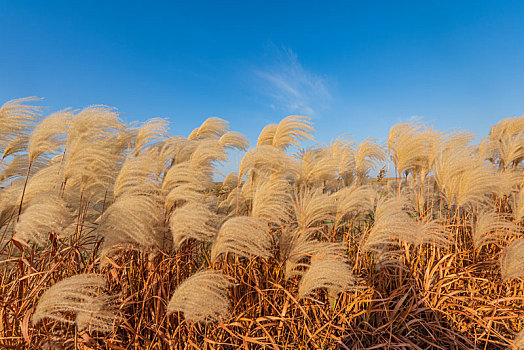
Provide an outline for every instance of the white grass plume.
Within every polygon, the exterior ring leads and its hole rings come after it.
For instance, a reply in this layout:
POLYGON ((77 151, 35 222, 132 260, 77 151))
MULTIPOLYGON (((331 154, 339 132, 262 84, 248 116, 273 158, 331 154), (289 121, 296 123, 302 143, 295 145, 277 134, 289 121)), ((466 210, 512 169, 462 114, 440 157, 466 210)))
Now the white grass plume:
POLYGON ((222 187, 225 188, 232 189, 238 186, 239 184, 238 178, 238 174, 234 172, 230 173, 225 177, 225 178, 222 183, 222 187))
POLYGON ((244 156, 241 162, 239 170, 239 178, 242 179, 247 172, 251 170, 256 170, 257 172, 270 173, 283 173, 296 172, 296 166, 293 160, 281 150, 270 145, 263 145, 249 150, 244 156))
POLYGON ((189 160, 192 154, 198 145, 198 141, 189 140, 182 136, 171 136, 163 141, 165 148, 169 150, 169 154, 167 158, 172 160, 170 166, 171 166, 185 162, 189 160))
POLYGON ((182 243, 189 239, 193 239, 206 242, 211 242, 216 234, 216 227, 212 224, 216 220, 215 215, 205 204, 196 202, 190 202, 174 210, 169 220, 169 225, 173 238, 173 244, 175 249, 178 249, 182 243))
POLYGON ((451 242, 450 233, 436 220, 425 219, 417 221, 409 217, 408 213, 404 209, 407 203, 405 199, 401 197, 389 198, 383 197, 378 200, 375 212, 375 220, 371 230, 363 245, 363 250, 368 251, 383 252, 384 248, 398 244, 400 241, 414 245, 431 244, 437 246, 448 246, 451 242))
POLYGON ((524 184, 523 170, 516 168, 510 168, 502 171, 499 171, 494 174, 494 180, 497 184, 496 188, 493 192, 498 198, 509 197, 514 193, 519 191, 521 184, 524 184))
POLYGON ((135 142, 134 151, 135 156, 139 154, 146 148, 148 144, 163 139, 167 134, 167 128, 169 123, 167 120, 160 118, 152 118, 138 128, 135 142))
POLYGON ((470 154, 470 149, 466 149, 443 152, 436 158, 434 168, 436 182, 449 205, 455 204, 460 207, 467 205, 476 205, 487 200, 487 195, 498 192, 499 187, 495 175, 495 171, 487 165, 480 158, 470 154))
POLYGON ((524 218, 524 187, 522 187, 519 192, 513 194, 512 199, 510 203, 511 203, 512 210, 515 221, 517 223, 521 222, 524 218))
POLYGON ((322 225, 327 221, 333 221, 336 211, 336 207, 334 199, 327 194, 323 193, 322 188, 312 189, 307 189, 307 188, 300 191, 295 191, 294 197, 292 203, 297 225, 299 229, 303 234, 307 234, 311 232, 311 229, 322 225))
POLYGON ((328 299, 332 305, 340 292, 351 290, 357 290, 362 289, 357 285, 358 280, 353 274, 351 269, 345 258, 321 257, 313 257, 309 268, 302 277, 299 286, 298 298, 303 299, 312 293, 317 289, 326 288, 328 293, 328 299))
POLYGON ((55 195, 41 195, 36 203, 32 204, 26 208, 20 216, 15 226, 15 237, 27 241, 34 242, 40 246, 45 245, 50 232, 54 232, 59 235, 63 235, 63 231, 73 220, 73 215, 68 209, 64 200, 55 195))
POLYGON ((400 239, 408 243, 415 245, 430 244, 434 246, 441 247, 449 246, 452 242, 451 233, 446 228, 440 220, 426 218, 419 220, 414 220, 413 225, 413 231, 407 231, 400 235, 400 239), (408 234, 412 232, 415 233, 411 236, 408 234))
MULTIPOLYGON (((26 189, 23 203, 24 207, 28 204, 32 203, 33 198, 38 198, 41 194, 48 193, 58 195, 60 190, 61 178, 59 171, 60 171, 60 163, 53 163, 36 171, 29 179, 26 189)), ((17 194, 17 202, 20 203, 21 189, 17 194)), ((63 197, 67 198, 70 193, 66 192, 63 197)), ((66 202, 70 203, 70 201, 66 198, 66 202)), ((36 161, 38 164, 39 160, 36 161)))
MULTIPOLYGON (((38 202, 38 198, 43 194, 47 196, 58 195, 60 188, 59 164, 52 164, 37 171, 38 166, 35 169, 36 173, 30 177, 28 182, 23 200, 23 206, 24 208, 33 203, 38 202)), ((2 191, 0 198, 0 225, 6 219, 11 218, 15 209, 18 208, 21 201, 22 192, 24 184, 24 178, 20 177, 12 178, 2 191)), ((66 192, 64 197, 69 197, 70 192, 66 192)), ((65 201, 69 202, 69 198, 65 201)))
POLYGON ((231 278, 217 271, 208 269, 196 273, 184 281, 178 286, 169 302, 167 309, 168 314, 176 312, 183 312, 185 319, 192 322, 199 322, 208 323, 223 320, 229 316, 231 307, 228 290, 233 284, 231 278))
POLYGON ((13 138, 9 141, 7 143, 5 146, 2 157, 2 160, 11 155, 17 154, 18 153, 27 151, 27 148, 29 140, 29 134, 27 133, 23 133, 25 134, 21 134, 18 136, 13 138))
POLYGON ((249 143, 246 137, 242 134, 238 132, 230 131, 220 137, 219 141, 219 145, 224 148, 229 149, 236 149, 245 151, 249 148, 249 143))
POLYGON ((415 120, 414 122, 400 123, 393 126, 390 130, 387 141, 388 147, 392 155, 392 158, 398 174, 407 173, 411 172, 423 166, 424 166, 427 155, 429 149, 428 144, 428 140, 431 140, 427 133, 422 132, 425 126, 421 123, 415 120))
POLYGON ((299 146, 300 142, 304 140, 309 140, 313 139, 312 133, 314 130, 310 118, 301 116, 289 116, 280 121, 275 131, 273 139, 272 145, 285 151, 290 145, 299 146))
POLYGON ((89 311, 78 311, 75 322, 79 330, 83 330, 105 332, 109 332, 115 328, 116 323, 121 320, 116 304, 116 297, 111 295, 99 295, 98 297, 90 299, 86 304, 86 308, 89 311))
POLYGON ((289 182, 280 177, 271 177, 257 185, 252 202, 252 216, 266 221, 266 222, 278 225, 288 220, 290 215, 290 207, 289 182))
POLYGON ((325 183, 336 178, 337 161, 333 158, 331 150, 328 148, 323 148, 318 146, 316 147, 311 147, 302 152, 299 156, 299 164, 297 178, 297 182, 299 186, 312 186, 325 183))
POLYGON ((312 133, 314 130, 310 121, 310 118, 299 116, 289 116, 281 120, 279 124, 267 124, 260 133, 257 142, 257 146, 271 145, 285 151, 290 145, 299 146, 300 141, 313 139, 312 133))
POLYGON ((199 169, 193 166, 189 161, 185 161, 169 168, 163 179, 162 186, 162 190, 168 192, 180 185, 185 184, 192 184, 195 188, 206 189, 211 188, 213 184, 212 178, 208 172, 203 172, 199 169))
POLYGON ((241 216, 237 216, 229 219, 222 225, 213 244, 211 252, 211 259, 213 263, 221 254, 230 253, 242 257, 251 257, 256 256, 264 258, 268 258, 271 254, 272 238, 268 232, 268 226, 264 221, 253 217, 241 216))
POLYGON ((99 105, 87 107, 76 113, 70 122, 66 144, 66 148, 69 149, 71 143, 81 138, 88 140, 95 141, 116 135, 120 131, 125 129, 115 109, 107 106, 99 105))
POLYGON ((342 243, 336 243, 322 242, 306 238, 302 235, 292 237, 288 246, 281 244, 281 254, 285 259, 285 277, 288 279, 296 275, 303 275, 303 269, 310 266, 310 262, 313 257, 334 258, 339 257, 343 257, 346 249, 342 243))
POLYGON ((190 162, 193 167, 200 170, 208 173, 212 173, 213 166, 215 162, 220 161, 227 161, 227 154, 224 149, 220 144, 219 141, 213 140, 202 140, 204 141, 199 141, 197 146, 192 154, 190 158, 190 162))
POLYGON ((375 143, 376 139, 368 138, 360 143, 356 148, 353 153, 355 169, 357 177, 361 182, 368 176, 370 170, 374 169, 378 164, 386 159, 386 155, 383 149, 379 145, 375 143))
POLYGON ((354 145, 354 141, 350 140, 348 135, 341 135, 332 142, 329 149, 336 164, 336 170, 338 179, 345 181, 340 185, 349 185, 352 180, 353 180, 355 169, 354 145))
POLYGON ((126 130, 118 117, 118 113, 112 108, 104 106, 90 106, 75 114, 70 122, 65 146, 67 151, 63 163, 63 182, 78 187, 85 197, 91 199, 102 200, 115 177, 123 157, 120 153, 123 146, 118 136, 122 130, 126 130))
POLYGON ((518 350, 523 350, 524 348, 524 329, 522 329, 515 337, 511 345, 518 350))
POLYGON ((520 233, 520 228, 516 225, 508 220, 503 216, 492 210, 484 210, 479 213, 476 219, 472 232, 473 243, 476 249, 479 249, 483 246, 488 244, 497 242, 509 235, 514 235, 520 233))
POLYGON ((470 144, 476 136, 466 131, 455 131, 447 133, 435 130, 432 128, 427 128, 422 131, 426 136, 428 144, 428 151, 426 160, 427 164, 423 165, 422 169, 425 174, 423 174, 422 178, 430 172, 434 165, 436 159, 441 152, 447 153, 448 152, 453 152, 456 150, 469 149, 471 148, 470 144))
POLYGON ((228 126, 228 122, 220 118, 216 117, 210 117, 203 122, 200 127, 193 130, 188 137, 188 140, 215 139, 218 139, 229 130, 228 126))
POLYGON ((174 205, 179 206, 185 203, 190 202, 203 203, 205 199, 205 196, 201 188, 191 183, 187 183, 176 186, 166 195, 165 202, 165 207, 168 212, 174 205))
POLYGON ((129 154, 123 164, 115 180, 113 189, 114 197, 116 198, 126 192, 139 194, 158 193, 160 189, 161 185, 160 173, 162 169, 160 160, 157 158, 158 154, 155 149, 147 149, 134 156, 129 154))
POLYGON ((498 162, 500 169, 505 169, 519 165, 524 159, 524 116, 503 119, 491 128, 489 136, 483 140, 483 146, 489 150, 485 153, 489 154, 493 161, 498 162))
POLYGON ((378 199, 374 217, 374 223, 372 228, 362 247, 363 251, 376 251, 380 252, 385 247, 397 243, 401 236, 407 234, 412 237, 415 233, 412 219, 408 215, 403 209, 406 205, 405 198, 390 198, 382 197, 378 199))
POLYGON ((249 206, 251 203, 251 199, 246 198, 242 192, 245 184, 241 186, 233 188, 226 198, 220 203, 218 208, 220 212, 224 213, 229 216, 236 215, 240 215, 247 216, 249 213, 249 206))
POLYGON ((89 329, 95 331, 99 331, 106 332, 111 330, 119 319, 117 311, 112 298, 103 292, 106 285, 106 281, 102 276, 94 274, 80 274, 65 279, 56 283, 44 292, 39 300, 32 318, 33 325, 38 324, 43 318, 50 318, 59 321, 69 323, 76 323, 79 329, 89 329), (75 322, 66 316, 69 313, 78 313, 75 322))
POLYGON ((524 238, 520 238, 512 241, 507 247, 503 250, 500 263, 501 265, 501 270, 502 278, 506 281, 513 278, 524 278, 524 238))
POLYGON ((258 146, 267 145, 272 145, 273 143, 274 136, 278 127, 278 124, 268 124, 263 128, 258 137, 257 142, 257 148, 258 146))
POLYGON ((336 222, 340 221, 345 216, 349 214, 352 215, 357 215, 373 211, 375 199, 377 194, 373 188, 365 185, 363 186, 352 185, 343 188, 337 192, 335 192, 333 196, 336 201, 337 210, 336 211, 336 222))
POLYGON ((38 157, 44 153, 49 152, 53 152, 63 147, 65 144, 68 127, 73 116, 72 112, 68 110, 64 110, 52 114, 43 119, 39 125, 34 129, 30 136, 28 144, 28 151, 29 159, 32 163, 38 157))
POLYGON ((62 165, 63 169, 61 173, 63 177, 63 181, 72 187, 76 187, 83 193, 85 198, 100 200, 105 194, 107 190, 113 182, 118 170, 119 164, 122 158, 121 155, 107 152, 113 143, 111 139, 90 141, 81 137, 75 140, 69 144, 65 158, 62 165))
POLYGON ((25 152, 24 154, 19 154, 13 157, 9 163, 7 163, 0 174, 0 182, 8 182, 20 177, 24 178, 28 175, 30 177, 48 165, 48 159, 43 157, 40 159, 34 161, 31 165, 31 168, 28 174, 29 161, 28 156, 25 152))
POLYGON ((150 196, 131 194, 122 194, 112 205, 110 205, 100 218, 99 225, 97 229, 105 239, 104 246, 104 250, 116 244, 125 243, 132 243, 144 248, 148 248, 160 243, 156 230, 158 224, 162 219, 162 207, 158 197, 151 195, 150 196))
POLYGON ((26 103, 38 101, 42 99, 35 97, 27 97, 8 101, 0 107, 0 147, 4 148, 11 139, 19 137, 22 134, 26 132, 34 126, 42 108, 42 107, 24 104, 26 103))

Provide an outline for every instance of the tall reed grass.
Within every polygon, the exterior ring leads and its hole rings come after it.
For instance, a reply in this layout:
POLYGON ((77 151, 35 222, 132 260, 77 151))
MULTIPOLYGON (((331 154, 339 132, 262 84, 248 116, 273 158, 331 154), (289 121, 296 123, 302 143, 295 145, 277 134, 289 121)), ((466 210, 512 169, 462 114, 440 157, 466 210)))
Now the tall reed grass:
POLYGON ((313 140, 313 124, 307 117, 291 116, 262 129, 256 145, 250 149, 246 138, 219 118, 209 118, 186 137, 169 135, 167 120, 156 118, 141 124, 124 124, 115 109, 97 105, 80 110, 64 110, 44 117, 35 97, 9 101, 0 108, 0 144, 2 155, 0 203, 0 347, 7 349, 225 349, 242 348, 299 349, 485 349, 524 348, 524 259, 523 198, 524 116, 500 120, 479 144, 472 143, 473 135, 466 132, 442 132, 419 121, 394 125, 384 146, 371 138, 357 144, 343 135, 330 144, 301 149, 302 141, 313 140), (224 174, 224 183, 215 183, 217 163, 226 161, 229 150, 244 152, 237 173, 224 174), (369 174, 387 163, 391 177, 372 179, 369 174))

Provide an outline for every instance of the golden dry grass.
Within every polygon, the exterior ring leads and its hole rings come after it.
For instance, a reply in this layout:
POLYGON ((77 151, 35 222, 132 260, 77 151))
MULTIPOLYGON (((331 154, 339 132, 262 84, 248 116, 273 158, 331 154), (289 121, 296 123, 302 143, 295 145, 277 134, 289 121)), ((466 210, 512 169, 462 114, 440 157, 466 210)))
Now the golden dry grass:
POLYGON ((313 139, 313 126, 308 118, 293 116, 262 129, 257 145, 245 154, 236 173, 217 184, 213 179, 216 163, 225 160, 227 150, 247 150, 247 140, 239 133, 229 131, 228 122, 211 117, 187 137, 169 135, 166 120, 154 119, 142 125, 124 125, 114 109, 98 105, 79 111, 63 111, 43 118, 31 98, 12 101, 0 108, 0 145, 3 149, 3 187, 0 193, 0 347, 7 349, 300 349, 503 349, 520 346, 524 319, 524 294, 522 206, 523 166, 523 117, 502 120, 479 145, 471 145, 469 133, 444 133, 418 123, 396 125, 391 131, 387 150, 370 139, 357 146, 346 138, 291 154, 301 141, 313 139), (383 165, 385 154, 393 160, 398 178, 368 179, 369 170, 383 165))

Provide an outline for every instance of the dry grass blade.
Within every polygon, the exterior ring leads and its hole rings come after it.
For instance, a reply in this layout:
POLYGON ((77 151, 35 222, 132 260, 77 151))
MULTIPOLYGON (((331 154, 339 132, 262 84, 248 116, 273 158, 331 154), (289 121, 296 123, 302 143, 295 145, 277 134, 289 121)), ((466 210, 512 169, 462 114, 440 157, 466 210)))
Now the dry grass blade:
POLYGON ((199 272, 184 281, 178 286, 169 303, 167 309, 169 314, 179 311, 184 313, 186 320, 194 322, 202 322, 206 323, 223 320, 229 315, 231 304, 229 300, 228 288, 233 285, 231 278, 217 271, 207 269, 199 272))

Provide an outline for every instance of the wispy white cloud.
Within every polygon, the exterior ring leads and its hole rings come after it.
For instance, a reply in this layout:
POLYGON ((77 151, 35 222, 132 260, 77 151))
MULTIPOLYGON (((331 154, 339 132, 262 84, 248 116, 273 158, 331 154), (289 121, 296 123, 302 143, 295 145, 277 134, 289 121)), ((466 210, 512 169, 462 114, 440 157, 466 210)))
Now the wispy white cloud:
POLYGON ((271 98, 270 107, 287 114, 300 114, 312 117, 318 115, 318 112, 326 108, 331 99, 331 95, 329 91, 324 78, 308 70, 299 62, 297 54, 287 47, 278 48, 273 46, 273 54, 267 66, 262 69, 256 69, 255 73, 261 82, 262 91, 271 98))

